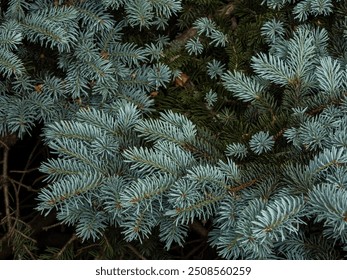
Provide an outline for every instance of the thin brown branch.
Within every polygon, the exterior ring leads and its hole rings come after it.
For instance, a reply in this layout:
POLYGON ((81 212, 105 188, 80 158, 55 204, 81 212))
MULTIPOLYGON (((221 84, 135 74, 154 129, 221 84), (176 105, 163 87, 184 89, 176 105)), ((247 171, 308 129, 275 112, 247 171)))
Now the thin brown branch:
POLYGON ((52 225, 47 226, 42 228, 42 230, 47 231, 50 229, 55 228, 53 227, 61 226, 61 225, 60 221, 59 223, 56 223, 52 225))
POLYGON ((5 149, 9 150, 10 149, 8 145, 4 142, 1 140, 0 139, 0 143, 3 147, 5 149))
POLYGON ((196 254, 196 252, 200 251, 202 247, 206 246, 206 244, 204 243, 200 243, 199 245, 195 247, 186 255, 185 254, 185 259, 188 259, 196 254))
POLYGON ((56 253, 55 259, 59 259, 60 257, 71 243, 73 243, 76 239, 77 241, 77 237, 74 233, 69 240, 67 242, 57 254, 56 253))
POLYGON ((15 215, 16 219, 15 224, 20 218, 20 203, 19 192, 19 188, 18 186, 14 186, 15 196, 15 200, 16 208, 15 215))
POLYGON ((127 244, 126 247, 127 247, 137 256, 141 259, 143 260, 147 260, 146 259, 135 247, 130 244, 127 244))
POLYGON ((78 249, 75 256, 76 258, 84 252, 86 251, 90 251, 91 248, 97 247, 100 245, 96 243, 95 244, 91 244, 82 248, 78 249))
POLYGON ((191 225, 190 223, 190 228, 197 233, 202 237, 205 238, 207 237, 209 232, 208 231, 202 224, 196 221, 194 221, 191 225))
POLYGON ((26 165, 24 168, 23 173, 20 180, 20 183, 22 183, 26 174, 27 174, 29 169, 28 169, 30 165, 36 151, 40 143, 40 141, 37 141, 29 156, 27 160, 26 165))
POLYGON ((20 235, 24 238, 27 239, 36 244, 37 242, 38 241, 25 234, 19 230, 16 229, 15 232, 20 235))
POLYGON ((25 170, 11 170, 10 173, 28 173, 38 170, 37 166, 36 168, 33 168, 25 170))
POLYGON ((44 178, 45 179, 47 176, 48 175, 44 175, 37 177, 32 183, 32 185, 36 185, 37 182, 42 182, 44 178))
POLYGON ((229 192, 234 193, 242 190, 253 185, 254 184, 260 180, 258 179, 253 179, 249 181, 242 184, 238 186, 229 186, 228 189, 229 192))
MULTIPOLYGON (((185 247, 189 247, 187 246, 197 243, 199 244, 205 241, 207 239, 203 238, 198 238, 200 239, 196 239, 189 241, 185 242, 184 245, 185 247)), ((173 251, 177 250, 182 249, 182 246, 178 245, 171 247, 170 250, 173 251)))
POLYGON ((9 180, 13 185, 17 185, 21 187, 23 187, 29 191, 33 192, 37 192, 39 191, 34 189, 30 186, 28 186, 22 183, 21 182, 16 180, 12 178, 9 178, 9 180))
POLYGON ((9 189, 8 170, 8 166, 9 150, 8 146, 4 143, 1 143, 4 145, 3 162, 2 178, 1 179, 3 187, 4 198, 5 208, 6 221, 7 223, 8 230, 9 232, 12 226, 11 219, 11 214, 10 201, 9 196, 10 198, 9 189))
POLYGON ((35 260, 36 259, 34 255, 32 253, 27 247, 28 246, 24 245, 23 246, 25 250, 31 258, 33 260, 35 260))

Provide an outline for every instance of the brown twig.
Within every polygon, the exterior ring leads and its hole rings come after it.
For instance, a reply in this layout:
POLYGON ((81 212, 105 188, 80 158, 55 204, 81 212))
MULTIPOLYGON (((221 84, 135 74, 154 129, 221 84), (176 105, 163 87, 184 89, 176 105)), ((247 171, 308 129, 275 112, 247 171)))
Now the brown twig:
POLYGON ((236 186, 229 186, 228 189, 229 192, 234 193, 242 190, 246 188, 251 186, 257 182, 258 182, 258 179, 253 179, 249 181, 241 184, 242 185, 236 186))
POLYGON ((29 173, 37 170, 39 168, 35 167, 37 168, 33 168, 26 170, 11 170, 10 173, 29 173))
POLYGON ((205 238, 207 237, 209 232, 208 231, 202 224, 196 221, 194 221, 191 225, 190 223, 190 228, 197 233, 202 237, 205 238))
MULTIPOLYGON (((0 139, 0 143, 4 148, 5 149, 9 150, 10 149, 8 145, 4 142, 1 140, 0 139)), ((3 162, 3 161, 2 160, 2 162, 3 162)))
POLYGON ((192 249, 189 253, 184 256, 185 259, 188 259, 196 254, 196 252, 200 251, 202 247, 206 246, 206 244, 204 243, 200 243, 200 244, 192 249))
POLYGON ((77 237, 74 233, 71 237, 62 248, 62 249, 56 254, 55 259, 59 259, 59 258, 64 252, 70 244, 74 242, 76 239, 77 241, 77 237))
POLYGON ((32 253, 27 247, 26 245, 23 245, 24 248, 27 253, 31 258, 33 260, 35 260, 36 259, 34 255, 32 253))
POLYGON ((39 191, 34 189, 30 186, 28 186, 22 183, 21 182, 16 180, 12 178, 9 178, 9 180, 13 185, 17 185, 22 187, 26 189, 31 192, 37 192, 39 191))
POLYGON ((29 171, 30 170, 31 173, 31 170, 29 169, 28 169, 30 165, 36 151, 40 144, 40 141, 37 141, 29 156, 27 160, 26 165, 24 168, 22 176, 21 175, 20 183, 22 183, 24 179, 24 177, 29 171))
POLYGON ((127 247, 137 256, 141 259, 143 260, 147 260, 146 259, 135 247, 130 244, 127 244, 126 247, 127 247))
POLYGON ((15 230, 16 233, 20 235, 24 238, 29 240, 34 243, 37 243, 37 240, 34 239, 29 236, 18 230, 15 230))
POLYGON ((47 226, 42 228, 43 231, 47 231, 52 228, 63 225, 59 222, 60 223, 56 223, 52 225, 47 226))
POLYGON ((77 250, 75 257, 76 260, 80 255, 86 251, 90 251, 90 248, 98 247, 100 245, 96 243, 92 244, 91 244, 83 247, 77 250))
POLYGON ((4 195, 5 211, 7 226, 8 228, 9 232, 12 226, 11 219, 10 201, 9 196, 10 196, 9 191, 8 168, 9 148, 5 143, 0 143, 2 144, 4 148, 3 159, 3 166, 1 182, 2 181, 4 195))

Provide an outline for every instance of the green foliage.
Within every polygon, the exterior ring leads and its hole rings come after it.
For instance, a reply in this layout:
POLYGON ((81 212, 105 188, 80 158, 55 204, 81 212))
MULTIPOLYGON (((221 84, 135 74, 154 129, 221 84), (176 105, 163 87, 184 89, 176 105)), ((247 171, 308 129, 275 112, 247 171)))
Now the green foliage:
MULTIPOLYGON (((118 95, 125 95, 136 99, 134 91, 139 90, 153 90, 168 82, 171 72, 162 62, 154 65, 147 64, 147 60, 158 61, 144 48, 133 43, 122 41, 122 31, 134 22, 138 22, 139 12, 149 13, 149 18, 142 18, 141 26, 157 25, 158 20, 163 23, 172 15, 178 12, 180 5, 179 1, 160 2, 153 4, 146 1, 139 1, 147 4, 143 7, 127 2, 125 9, 126 15, 124 19, 116 21, 111 12, 107 11, 104 6, 93 1, 75 1, 71 6, 63 1, 55 3, 48 1, 36 1, 30 5, 24 4, 20 1, 9 1, 9 6, 1 25, 1 64, 0 71, 6 79, 2 82, 8 85, 6 91, 10 99, 18 98, 14 93, 22 91, 26 93, 21 95, 22 105, 18 101, 12 102, 20 107, 16 109, 24 113, 15 119, 8 115, 3 116, 8 121, 1 133, 18 133, 21 138, 25 132, 29 131, 34 120, 54 120, 53 114, 45 109, 47 105, 55 108, 55 120, 61 119, 61 115, 66 114, 66 106, 70 112, 67 117, 72 116, 81 105, 77 106, 66 98, 81 99, 82 106, 87 106, 102 96, 102 101, 106 103, 118 95), (25 52, 32 49, 30 44, 41 45, 57 56, 56 67, 53 72, 44 73, 44 77, 38 77, 36 72, 25 66, 25 52), (12 11, 20 8, 24 15, 19 18, 12 16, 12 11), (29 47, 23 44, 24 40, 29 42, 29 47), (29 110, 33 106, 38 110, 29 110), (136 10, 128 8, 136 6, 136 10), (40 87, 34 88, 35 83, 40 87)), ((113 1, 112 5, 119 6, 125 4, 121 1, 113 1)), ((37 54, 44 59, 45 53, 37 54)), ((140 104, 143 100, 134 101, 140 104)), ((9 110, 8 114, 14 111, 9 110)))

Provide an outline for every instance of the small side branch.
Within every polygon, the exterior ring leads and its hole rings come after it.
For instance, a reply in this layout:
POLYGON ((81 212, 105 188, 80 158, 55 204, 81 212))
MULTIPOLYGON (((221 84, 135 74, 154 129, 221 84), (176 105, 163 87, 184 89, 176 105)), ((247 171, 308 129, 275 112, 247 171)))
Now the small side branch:
POLYGON ((74 233, 69 240, 67 242, 55 256, 56 257, 54 258, 58 260, 61 256, 66 250, 70 244, 72 244, 76 239, 77 241, 77 237, 74 233))
POLYGON ((10 196, 9 191, 9 187, 8 168, 9 148, 7 145, 3 145, 4 150, 3 155, 3 166, 1 178, 1 184, 3 187, 4 199, 5 209, 6 221, 8 229, 9 232, 12 226, 11 219, 10 199, 9 198, 10 196))

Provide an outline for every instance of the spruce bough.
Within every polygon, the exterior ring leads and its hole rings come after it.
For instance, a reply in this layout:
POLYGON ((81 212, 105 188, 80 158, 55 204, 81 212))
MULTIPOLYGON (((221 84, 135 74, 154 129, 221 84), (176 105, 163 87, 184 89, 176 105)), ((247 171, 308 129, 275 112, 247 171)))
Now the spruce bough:
MULTIPOLYGON (((17 30, 2 35, 5 54, 1 60, 8 61, 0 70, 7 83, 11 84, 11 93, 4 89, 0 97, 11 110, 0 110, 3 116, 2 133, 16 133, 19 137, 29 132, 34 123, 41 120, 45 123, 44 141, 55 156, 41 164, 40 171, 46 174, 47 187, 40 189, 37 209, 46 215, 54 210, 60 223, 74 226, 78 237, 84 240, 100 240, 108 228, 114 228, 126 242, 138 241, 144 243, 156 234, 167 251, 176 244, 184 247, 186 240, 197 225, 200 229, 208 230, 208 242, 223 259, 342 259, 347 249, 346 130, 347 90, 346 35, 335 37, 336 41, 329 40, 329 36, 336 35, 335 27, 346 34, 347 27, 343 17, 338 16, 325 27, 306 21, 307 15, 330 17, 344 8, 343 4, 326 1, 319 9, 314 5, 315 1, 301 1, 294 6, 295 29, 291 30, 280 19, 271 19, 263 25, 261 31, 269 49, 253 56, 251 60, 252 75, 233 69, 225 70, 214 60, 205 74, 212 80, 216 80, 232 98, 247 105, 237 117, 246 130, 238 137, 230 136, 231 141, 221 151, 216 133, 194 123, 184 115, 170 110, 161 111, 157 117, 151 115, 155 105, 148 93, 168 85, 174 70, 160 61, 160 56, 153 55, 153 50, 164 50, 166 45, 159 39, 155 45, 138 46, 134 43, 122 41, 122 31, 128 28, 164 27, 169 17, 179 11, 180 1, 159 1, 155 5, 150 1, 84 1, 68 6, 61 1, 54 7, 47 1, 29 6, 21 1, 12 1, 3 21, 3 27, 15 20, 20 23, 17 30), (43 89, 31 88, 30 76, 17 48, 21 46, 22 36, 32 43, 41 44, 54 50, 58 59, 58 67, 63 74, 46 74, 39 80, 43 89), (111 11, 123 9, 126 17, 117 21, 111 11), (22 9, 23 14, 11 12, 15 7, 22 9), (309 10, 300 10, 309 2, 309 10)), ((206 18, 196 21, 197 37, 185 46, 189 54, 199 56, 203 50, 195 44, 204 35, 217 47, 227 45, 228 39, 206 18)), ((283 8, 284 1, 264 1, 271 8, 283 8)), ((212 109, 217 98, 207 96, 208 104, 212 109)))

